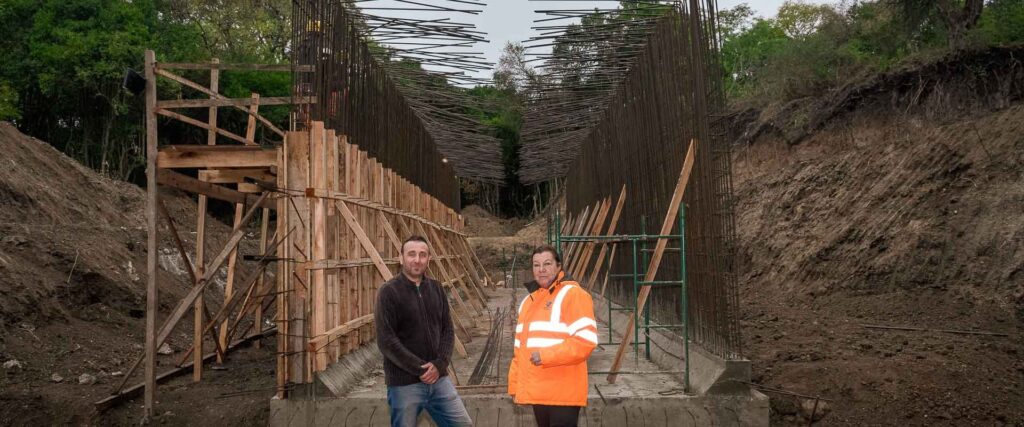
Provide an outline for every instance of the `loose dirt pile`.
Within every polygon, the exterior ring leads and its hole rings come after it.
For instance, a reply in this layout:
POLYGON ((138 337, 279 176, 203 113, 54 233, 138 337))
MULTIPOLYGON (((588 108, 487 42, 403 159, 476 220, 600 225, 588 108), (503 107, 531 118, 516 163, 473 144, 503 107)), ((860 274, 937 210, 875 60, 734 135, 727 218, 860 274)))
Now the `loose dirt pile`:
MULTIPOLYGON (((5 366, 0 374, 0 425, 108 424, 116 412, 101 415, 95 412, 91 403, 109 394, 144 348, 146 238, 143 190, 133 185, 104 178, 38 140, 24 136, 8 123, 0 123, 0 254, 0 360, 5 366)), ((160 323, 190 287, 186 269, 161 219, 163 240, 160 245, 160 323)), ((195 248, 195 202, 177 193, 162 195, 188 249, 195 248)), ((191 320, 185 320, 170 338, 171 355, 159 357, 158 373, 172 368, 191 343, 191 320)), ((231 227, 211 218, 207 227, 208 252, 219 250, 231 227)), ((115 424, 131 423, 142 414, 137 403, 123 406, 115 424)), ((199 409, 203 393, 181 402, 183 416, 199 409)), ((223 275, 213 285, 207 299, 222 300, 223 275)), ((212 407, 239 405, 231 399, 213 400, 212 407)), ((253 239, 246 239, 241 253, 254 253, 253 239)), ((263 350, 268 368, 273 369, 272 350, 263 350)), ((257 409, 246 410, 254 414, 267 405, 265 393, 257 409)), ((141 382, 138 374, 128 384, 141 382)), ((267 383, 272 385, 272 372, 267 383)))
POLYGON ((467 233, 479 237, 490 237, 507 236, 515 234, 519 229, 523 227, 524 220, 516 218, 506 219, 495 216, 478 205, 469 205, 462 210, 461 214, 464 219, 467 233))
MULTIPOLYGON (((766 132, 735 153, 734 169, 745 355, 753 361, 756 383, 833 400, 827 425, 1024 425, 1024 370, 1022 338, 1024 275, 1024 104, 1014 90, 990 108, 935 114, 935 97, 973 92, 944 85, 942 92, 928 82, 963 80, 955 74, 939 78, 924 71, 920 80, 923 87, 899 87, 922 95, 907 104, 889 104, 883 95, 859 100, 854 109, 842 110, 795 145, 785 132, 766 132), (884 325, 1007 333, 1008 337, 868 329, 862 325, 884 325)), ((773 424, 806 424, 789 398, 772 396, 773 424)), ((1011 88, 1024 87, 1019 69, 1000 85, 1011 88)), ((881 86, 860 93, 884 94, 889 88, 881 86)), ((987 104, 961 100, 950 105, 987 104)), ((1012 68, 1010 63, 999 63, 994 69, 1012 68)), ((973 71, 984 76, 989 68, 973 71)))

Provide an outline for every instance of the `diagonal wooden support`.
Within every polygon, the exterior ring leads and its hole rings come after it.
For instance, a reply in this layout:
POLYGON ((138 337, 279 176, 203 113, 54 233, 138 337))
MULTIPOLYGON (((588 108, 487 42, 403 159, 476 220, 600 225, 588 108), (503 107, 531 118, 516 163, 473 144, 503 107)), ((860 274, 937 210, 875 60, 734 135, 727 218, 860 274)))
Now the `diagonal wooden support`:
MULTIPOLYGON (((204 93, 214 99, 223 100, 230 99, 213 91, 208 88, 193 82, 185 78, 162 69, 158 69, 154 72, 159 75, 179 83, 204 93)), ((258 114, 253 115, 269 129, 284 138, 285 133, 264 117, 258 114)), ((251 114, 248 110, 238 105, 231 106, 247 114, 251 114)))
POLYGON ((394 275, 387 266, 382 257, 369 238, 362 227, 344 201, 336 200, 335 203, 352 232, 356 235, 357 239, 373 262, 384 281, 390 280, 394 275))
POLYGON ((479 310, 483 310, 486 305, 486 298, 482 291, 475 285, 480 282, 479 276, 462 262, 462 256, 456 254, 456 252, 448 242, 443 231, 439 231, 431 228, 432 238, 442 254, 448 255, 439 261, 448 263, 451 276, 455 276, 460 267, 456 263, 457 260, 461 265, 461 270, 473 277, 469 282, 458 279, 452 280, 460 280, 465 287, 468 296, 474 299, 479 310))
POLYGON ((448 249, 453 253, 454 261, 458 263, 473 279, 469 285, 475 291, 477 296, 484 305, 486 305, 486 296, 483 291, 484 278, 472 263, 471 255, 460 248, 457 244, 452 241, 458 238, 450 233, 439 229, 438 234, 448 249))
MULTIPOLYGON (((256 208, 266 199, 269 194, 265 192, 260 197, 254 207, 249 210, 240 222, 241 226, 233 231, 223 249, 218 254, 206 267, 198 285, 191 288, 189 292, 179 303, 171 313, 156 335, 155 345, 158 349, 162 345, 192 304, 211 282, 212 278, 227 259, 232 250, 245 235, 244 226, 260 208, 256 208)), ((145 359, 145 354, 136 359, 115 392, 120 391, 131 375, 141 362, 145 359)))
MULTIPOLYGON (((438 272, 441 274, 443 282, 451 283, 452 287, 452 294, 456 297, 457 303, 464 301, 459 293, 459 288, 456 284, 454 273, 449 273, 445 264, 440 261, 434 264, 438 267, 438 272)), ((444 255, 444 248, 441 244, 440 239, 430 228, 424 227, 422 223, 416 223, 415 225, 421 235, 433 242, 433 246, 438 255, 444 255)), ((467 313, 473 316, 480 315, 483 308, 481 304, 470 297, 472 296, 467 289, 467 298, 470 304, 468 305, 472 309, 467 313)), ((470 338, 467 335, 467 340, 470 338)))
MULTIPOLYGON (((588 241, 580 249, 580 256, 575 260, 575 264, 571 268, 570 273, 573 277, 578 278, 582 277, 583 273, 588 265, 593 254, 593 250, 596 242, 588 241)), ((606 198, 601 205, 599 212, 591 228, 589 228, 588 235, 593 236, 599 236, 603 228, 609 210, 611 205, 610 199, 606 198)))
MULTIPOLYGON (((572 231, 572 236, 578 236, 582 235, 584 230, 592 226, 593 219, 600 204, 599 201, 594 204, 592 212, 590 206, 586 207, 580 217, 572 231)), ((563 259, 566 262, 570 262, 574 259, 581 242, 573 241, 568 243, 563 259)))
POLYGON ((606 287, 608 283, 610 277, 611 271, 611 265, 613 265, 618 244, 616 243, 611 244, 612 248, 609 257, 609 269, 606 273, 604 279, 602 283, 600 294, 603 299, 605 294, 606 287))
POLYGON ((487 269, 480 260, 464 235, 456 235, 452 238, 461 246, 463 251, 469 254, 475 268, 478 268, 485 280, 490 283, 494 283, 487 270, 487 269))
MULTIPOLYGON (((272 244, 264 250, 257 261, 257 265, 241 283, 244 285, 229 299, 225 303, 214 317, 213 322, 206 329, 212 329, 214 323, 224 321, 222 322, 227 323, 229 315, 237 304, 245 299, 248 295, 248 290, 253 287, 264 273, 267 266, 271 262, 270 255, 276 251, 278 246, 283 242, 294 232, 295 228, 293 227, 279 240, 275 239, 272 244), (247 292, 241 292, 243 289, 247 292)), ((229 334, 225 334, 229 339, 229 334)))
MULTIPOLYGON (((686 155, 680 175, 669 204, 668 209, 659 234, 663 236, 671 233, 676 221, 679 208, 682 202, 689 179, 693 168, 695 152, 697 141, 692 139, 686 155)), ((632 342, 635 319, 643 313, 651 289, 651 285, 643 285, 638 293, 634 315, 630 319, 618 349, 607 379, 608 383, 615 383, 626 350, 632 342)), ((655 280, 668 240, 667 238, 659 238, 644 278, 645 283, 655 280)), ((688 319, 683 319, 683 323, 688 323, 688 319)))
MULTIPOLYGON (((593 288, 596 282, 597 276, 603 265, 609 244, 602 241, 599 243, 601 247, 597 259, 597 263, 591 273, 588 280, 583 284, 588 290, 593 288)), ((610 223, 606 236, 613 236, 616 230, 618 221, 620 217, 624 204, 626 196, 626 186, 623 185, 613 214, 610 223)))
MULTIPOLYGON (((169 227, 171 234, 188 273, 191 279, 191 283, 196 283, 197 277, 192 263, 187 256, 183 243, 178 233, 173 221, 162 200, 158 200, 158 207, 165 219, 169 227)), ((211 329, 210 334, 215 344, 216 352, 219 358, 223 358, 224 354, 224 350, 217 338, 217 331, 211 329)), ((210 322, 210 315, 207 307, 203 304, 202 311, 206 322, 210 322)), ((179 363, 179 365, 183 364, 184 362, 179 363)))
POLYGON ((395 232, 395 230, 391 223, 387 218, 384 212, 378 210, 378 220, 381 224, 385 231, 388 237, 395 249, 400 255, 401 252, 401 239, 399 239, 395 232))

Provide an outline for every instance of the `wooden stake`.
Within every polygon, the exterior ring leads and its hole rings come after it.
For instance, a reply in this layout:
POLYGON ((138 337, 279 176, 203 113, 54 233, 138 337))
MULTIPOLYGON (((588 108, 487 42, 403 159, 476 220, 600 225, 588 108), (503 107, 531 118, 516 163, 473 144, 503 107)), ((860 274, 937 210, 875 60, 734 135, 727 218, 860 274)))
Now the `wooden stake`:
POLYGON ((148 235, 147 244, 147 295, 146 304, 145 377, 144 412, 147 419, 154 415, 155 389, 156 385, 155 370, 157 339, 155 332, 157 311, 157 268, 158 244, 157 215, 158 187, 156 178, 158 145, 156 110, 156 98, 155 53, 151 50, 145 50, 146 99, 146 148, 147 166, 146 170, 147 188, 146 214, 148 235))
MULTIPOLYGON (((231 300, 233 293, 233 287, 237 263, 237 241, 236 244, 232 247, 228 257, 227 274, 224 295, 224 301, 225 305, 231 300)), ((241 204, 235 204, 234 229, 240 229, 244 228, 241 222, 245 210, 245 206, 241 204)), ((222 348, 227 347, 229 337, 227 336, 229 325, 225 319, 220 328, 219 341, 222 348)), ((225 363, 222 357, 216 361, 220 364, 225 363)), ((257 208, 253 206, 252 210, 255 211, 257 208)), ((202 354, 200 351, 196 353, 202 354)))
MULTIPOLYGON (((671 232, 677 218, 679 207, 682 202, 687 185, 693 166, 697 140, 693 139, 690 143, 678 181, 669 204, 668 209, 659 234, 665 236, 671 232)), ((642 315, 651 287, 650 285, 643 285, 637 297, 635 313, 630 319, 618 349, 607 379, 609 383, 614 383, 617 378, 617 373, 621 366, 622 359, 631 342, 636 317, 642 315)), ((654 281, 669 239, 659 238, 644 278, 645 283, 654 281)))
MULTIPOLYGON (((261 294, 264 287, 265 274, 260 274, 256 287, 258 291, 254 318, 255 330, 257 334, 262 333, 263 329, 263 298, 261 294)), ((267 242, 269 227, 269 214, 270 210, 264 207, 262 211, 261 228, 261 234, 259 248, 260 253, 266 253, 267 242)), ((261 348, 261 343, 258 339, 253 346, 258 349, 261 348)))
MULTIPOLYGON (((617 228, 617 223, 620 217, 624 204, 626 196, 626 186, 623 185, 607 232, 606 236, 613 236, 617 228)), ((609 244, 601 242, 601 249, 598 254, 597 263, 591 273, 588 280, 583 284, 588 290, 594 287, 598 273, 601 269, 605 260, 605 256, 609 244)), ((609 269, 612 265, 609 263, 609 269)), ((603 288, 602 293, 603 296, 603 288)))
MULTIPOLYGON (((571 271, 572 277, 581 278, 586 269, 589 265, 595 245, 595 241, 586 242, 584 246, 580 248, 580 257, 577 258, 576 262, 571 271)), ((610 201, 607 197, 602 203, 601 207, 595 221, 589 231, 589 235, 594 236, 600 236, 610 207, 610 201)))
POLYGON ((247 145, 258 145, 255 143, 256 117, 258 114, 260 94, 256 93, 252 93, 251 96, 253 103, 250 107, 245 140, 247 145))

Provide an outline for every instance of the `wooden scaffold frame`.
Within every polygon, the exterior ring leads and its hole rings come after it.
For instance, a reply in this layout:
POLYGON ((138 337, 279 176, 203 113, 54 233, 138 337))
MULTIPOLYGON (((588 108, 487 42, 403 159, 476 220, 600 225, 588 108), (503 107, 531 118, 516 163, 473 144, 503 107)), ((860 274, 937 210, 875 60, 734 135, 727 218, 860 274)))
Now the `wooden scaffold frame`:
POLYGON ((402 235, 420 234, 429 240, 434 254, 429 273, 443 283, 453 306, 458 352, 464 355, 471 325, 464 323, 482 313, 487 303, 483 289, 493 283, 465 237, 461 215, 395 173, 320 122, 308 123, 305 131, 284 131, 259 114, 259 106, 315 104, 316 98, 269 97, 229 98, 219 94, 220 70, 250 70, 274 72, 310 72, 313 68, 278 65, 202 63, 158 63, 154 51, 145 51, 147 194, 147 282, 145 355, 137 359, 113 394, 95 404, 102 409, 143 390, 146 417, 153 416, 157 381, 191 370, 194 382, 202 379, 203 363, 214 359, 222 363, 227 352, 243 343, 277 333, 277 396, 284 399, 295 385, 312 383, 312 376, 350 352, 373 340, 372 319, 376 288, 396 273, 402 235), (157 222, 163 216, 175 246, 191 278, 193 286, 158 328, 157 317, 159 232, 157 222), (179 235, 173 218, 159 199, 159 186, 166 186, 197 194, 196 248, 191 258, 179 235), (208 200, 212 198, 234 204, 233 228, 224 247, 207 259, 204 242, 208 200), (157 376, 155 359, 158 350, 189 311, 193 312, 193 343, 175 369, 157 376), (158 145, 158 116, 165 116, 207 130, 207 145, 158 145), (247 236, 246 225, 259 217, 259 255, 243 258, 257 263, 241 281, 236 275, 239 262, 238 245, 247 236), (155 86, 159 76, 209 96, 204 99, 159 100, 155 86), (244 137, 217 126, 217 109, 236 108, 247 113, 248 123, 244 137), (223 305, 214 314, 204 303, 204 292, 224 265, 227 270, 223 305), (201 85, 169 70, 209 70, 210 85, 201 85), (280 142, 262 146, 255 142, 257 125, 282 138, 280 142), (201 121, 174 110, 189 108, 208 108, 208 120, 201 121), (144 364, 144 382, 125 389, 125 385, 139 364, 144 364), (266 314, 273 312, 275 327, 265 328, 266 314), (204 353, 204 337, 214 344, 212 353, 204 353), (218 139, 238 142, 233 145, 217 145, 218 139), (196 170, 194 176, 174 169, 196 170), (248 323, 249 330, 238 331, 240 325, 248 323), (242 338, 232 341, 237 332, 242 338))

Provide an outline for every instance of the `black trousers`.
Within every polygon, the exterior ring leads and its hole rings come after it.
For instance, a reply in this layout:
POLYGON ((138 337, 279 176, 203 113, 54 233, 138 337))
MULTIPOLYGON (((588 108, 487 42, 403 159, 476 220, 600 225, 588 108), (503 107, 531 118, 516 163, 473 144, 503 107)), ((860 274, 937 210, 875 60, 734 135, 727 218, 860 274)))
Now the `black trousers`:
POLYGON ((578 423, 578 418, 581 407, 577 406, 561 406, 533 405, 534 414, 538 427, 577 427, 578 423))

